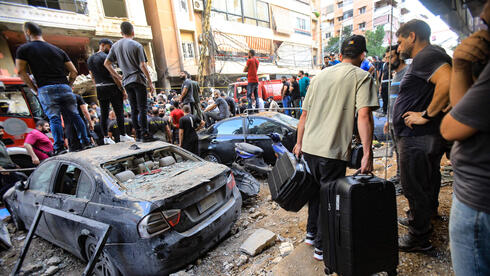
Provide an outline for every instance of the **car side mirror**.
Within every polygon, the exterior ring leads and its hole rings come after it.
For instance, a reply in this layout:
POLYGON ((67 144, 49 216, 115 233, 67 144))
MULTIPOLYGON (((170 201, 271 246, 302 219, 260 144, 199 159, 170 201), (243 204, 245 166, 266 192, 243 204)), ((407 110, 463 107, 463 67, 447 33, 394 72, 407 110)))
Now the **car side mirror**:
POLYGON ((15 187, 16 190, 20 191, 24 191, 28 189, 28 185, 27 180, 22 180, 24 181, 20 181, 16 182, 15 187))

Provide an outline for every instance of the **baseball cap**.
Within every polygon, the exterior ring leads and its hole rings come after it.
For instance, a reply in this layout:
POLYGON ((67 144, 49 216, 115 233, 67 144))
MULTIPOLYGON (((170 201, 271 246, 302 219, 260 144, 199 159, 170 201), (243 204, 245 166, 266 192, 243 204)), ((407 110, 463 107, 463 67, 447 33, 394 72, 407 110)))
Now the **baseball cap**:
POLYGON ((352 35, 352 36, 348 38, 342 43, 342 47, 341 51, 344 55, 345 54, 347 53, 356 55, 365 52, 367 52, 366 43, 365 37, 361 35, 352 35))
POLYGON ((99 45, 101 44, 105 44, 112 45, 113 43, 110 39, 104 38, 99 41, 99 45))

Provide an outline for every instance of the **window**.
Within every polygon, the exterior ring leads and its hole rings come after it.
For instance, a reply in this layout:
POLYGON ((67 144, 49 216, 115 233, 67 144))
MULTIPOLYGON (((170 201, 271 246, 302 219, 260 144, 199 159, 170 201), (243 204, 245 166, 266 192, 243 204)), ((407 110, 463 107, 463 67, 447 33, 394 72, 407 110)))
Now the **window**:
POLYGON ((78 13, 83 14, 87 14, 87 0, 35 0, 19 1, 11 0, 5 2, 10 2, 26 4, 31 6, 42 7, 53 9, 64 10, 78 13))
POLYGON ((258 0, 216 0, 212 2, 212 17, 222 17, 227 20, 242 23, 265 27, 270 28, 269 6, 266 2, 258 0))
POLYGON ((349 10, 343 13, 343 20, 349 19, 349 18, 353 17, 353 10, 349 10))
POLYGON ((340 22, 343 20, 343 16, 340 16, 336 19, 340 22))
POLYGON ((361 23, 358 25, 360 30, 364 31, 366 27, 366 23, 364 22, 362 23, 361 23))
POLYGON ((248 134, 255 135, 267 135, 273 133, 273 132, 282 133, 282 129, 280 125, 269 120, 260 118, 253 118, 249 117, 247 118, 248 124, 248 134))
POLYGON ((338 4, 337 2, 337 7, 340 8, 344 7, 343 6, 343 2, 339 2, 338 4))
POLYGON ((46 161, 37 168, 31 175, 29 179, 29 189, 32 190, 44 192, 48 193, 49 189, 52 175, 56 168, 57 162, 53 161, 46 161))
POLYGON ((234 135, 243 134, 243 131, 242 118, 238 118, 236 119, 235 119, 223 122, 217 126, 216 125, 215 132, 218 135, 234 135))
POLYGON ((121 17, 126 18, 127 16, 126 5, 124 0, 102 0, 103 5, 104 9, 104 13, 106 17, 121 17))
POLYGON ((179 0, 179 7, 182 12, 188 12, 187 1, 188 0, 179 0))
POLYGON ((366 13, 366 6, 359 8, 359 14, 362 14, 366 13))
POLYGON ((184 58, 193 58, 195 57, 194 48, 194 44, 191 42, 183 42, 182 45, 182 49, 184 58))
POLYGON ((327 39, 331 37, 331 33, 326 33, 325 35, 325 39, 326 37, 327 39))
POLYGON ((30 116, 30 111, 24 98, 21 91, 18 89, 8 89, 7 91, 0 94, 0 116, 20 116, 24 117, 26 116, 30 116))
POLYGON ((68 195, 73 196, 80 198, 89 199, 91 192, 92 185, 89 177, 84 173, 80 169, 73 165, 63 164, 60 169, 58 175, 53 192, 55 193, 68 195))

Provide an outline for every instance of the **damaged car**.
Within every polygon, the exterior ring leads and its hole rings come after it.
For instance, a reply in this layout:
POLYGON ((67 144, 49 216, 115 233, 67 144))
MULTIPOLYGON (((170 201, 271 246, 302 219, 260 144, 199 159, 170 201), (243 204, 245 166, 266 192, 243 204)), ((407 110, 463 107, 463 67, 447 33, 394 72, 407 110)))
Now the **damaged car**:
MULTIPOLYGON (((43 205, 110 225, 112 230, 94 270, 96 275, 165 275, 177 270, 196 259, 224 238, 240 215, 242 200, 230 169, 224 165, 208 162, 176 146, 162 142, 146 143, 119 143, 61 155, 46 160, 23 182, 19 182, 5 194, 4 198, 17 228, 29 227, 33 221, 38 207, 43 205)), ((89 225, 83 224, 44 212, 37 228, 37 235, 65 249, 86 262, 94 252, 99 238, 95 229, 89 225)))

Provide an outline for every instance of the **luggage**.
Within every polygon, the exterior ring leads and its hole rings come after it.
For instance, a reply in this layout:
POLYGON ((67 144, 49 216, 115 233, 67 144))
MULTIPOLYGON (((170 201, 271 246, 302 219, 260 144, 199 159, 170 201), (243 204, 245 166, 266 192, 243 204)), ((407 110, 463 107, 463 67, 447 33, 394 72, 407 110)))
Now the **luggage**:
POLYGON ((323 257, 327 274, 336 273, 343 276, 357 275, 371 275, 375 273, 384 271, 391 275, 396 275, 396 268, 398 264, 398 233, 395 189, 393 183, 384 180, 372 175, 355 175, 337 179, 320 188, 321 208, 320 213, 322 220, 323 238, 323 257))
POLYGON ((350 168, 354 169, 358 169, 361 167, 361 163, 363 156, 363 148, 362 144, 358 143, 352 145, 351 154, 351 156, 347 166, 350 168))
POLYGON ((270 190, 272 199, 276 202, 284 209, 288 211, 298 212, 309 200, 312 196, 314 194, 318 192, 319 188, 312 179, 306 163, 303 159, 297 160, 295 156, 292 153, 288 152, 279 157, 274 167, 268 176, 268 183, 270 190))

